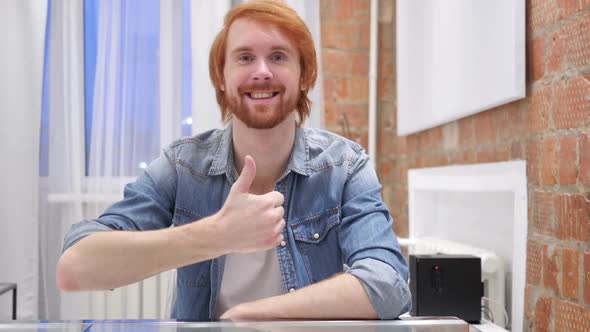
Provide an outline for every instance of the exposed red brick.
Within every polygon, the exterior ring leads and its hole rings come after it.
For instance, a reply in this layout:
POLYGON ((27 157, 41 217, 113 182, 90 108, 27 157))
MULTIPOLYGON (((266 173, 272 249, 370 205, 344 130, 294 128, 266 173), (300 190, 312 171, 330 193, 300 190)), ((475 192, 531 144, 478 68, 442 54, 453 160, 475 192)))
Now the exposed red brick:
POLYGON ((590 185, 590 135, 585 134, 580 137, 580 159, 579 176, 579 180, 582 184, 586 185, 590 185))
POLYGON ((407 153, 410 154, 414 154, 417 152, 418 148, 417 134, 406 135, 407 149, 407 153))
POLYGON ((577 158, 576 154, 577 140, 577 136, 565 136, 560 138, 559 167, 559 184, 575 184, 577 177, 577 158))
POLYGON ((396 124, 397 123, 395 106, 393 102, 383 101, 378 101, 377 106, 377 124, 378 128, 381 128, 391 130, 395 132, 396 124))
POLYGON ((567 297, 574 300, 578 300, 579 296, 579 255, 578 250, 569 248, 564 248, 562 251, 562 292, 563 296, 567 297))
POLYGON ((361 129, 361 130, 356 136, 354 140, 355 142, 359 144, 367 151, 369 151, 368 148, 368 129, 361 129))
POLYGON ((532 213, 532 230, 540 234, 547 235, 551 235, 555 233, 555 228, 553 224, 554 214, 554 200, 552 192, 534 191, 532 197, 532 204, 534 207, 532 213))
POLYGON ((476 162, 477 160, 476 152, 471 149, 470 149, 463 151, 459 152, 456 156, 453 157, 453 163, 462 164, 472 164, 476 162))
POLYGON ((527 166, 527 176, 529 184, 539 184, 539 172, 540 150, 540 141, 529 141, 526 146, 527 166))
POLYGON ((378 154, 383 157, 388 156, 392 156, 394 153, 394 148, 396 141, 395 135, 393 134, 392 130, 379 126, 377 141, 376 143, 377 145, 378 154))
POLYGON ((447 166, 448 164, 448 159, 446 156, 446 154, 438 153, 439 154, 429 155, 425 158, 424 166, 427 167, 434 167, 447 166))
POLYGON ((588 126, 590 117, 590 81, 580 76, 566 81, 561 81, 555 85, 555 103, 553 107, 553 117, 556 127, 561 128, 579 128, 588 126))
POLYGON ((379 130, 379 135, 377 141, 377 147, 380 155, 394 155, 404 154, 405 144, 405 138, 403 137, 398 138, 392 130, 388 129, 379 130))
POLYGON ((578 0, 557 0, 559 11, 558 11, 560 19, 571 15, 580 10, 581 8, 580 4, 578 0))
POLYGON ((588 305, 590 305, 590 251, 585 251, 584 254, 583 278, 584 295, 584 303, 588 305))
POLYGON ((473 116, 465 118, 458 120, 459 128, 459 142, 462 147, 467 147, 472 145, 475 143, 475 139, 473 121, 473 116))
POLYGON ((543 245, 539 242, 529 239, 527 242, 527 256, 526 277, 527 283, 535 285, 540 285, 542 270, 543 245))
POLYGON ((377 168, 378 174, 380 181, 390 181, 392 177, 393 173, 393 169, 392 162, 391 160, 380 160, 377 168))
POLYGON ((346 121, 348 122, 348 126, 360 128, 368 126, 368 103, 340 102, 342 103, 338 103, 339 123, 343 121, 342 115, 345 114, 346 116, 346 121))
POLYGON ((557 7, 555 1, 537 0, 531 0, 527 2, 527 12, 528 20, 527 20, 529 32, 534 33, 543 28, 553 23, 557 20, 557 7))
POLYGON ((356 49, 369 48, 367 47, 363 47, 361 39, 362 34, 364 29, 368 29, 368 25, 361 26, 355 23, 341 23, 338 27, 338 48, 347 49, 356 49))
POLYGON ((360 52, 355 52, 351 54, 352 60, 352 74, 355 75, 368 75, 369 65, 369 56, 368 51, 358 51, 360 52))
POLYGON ((407 162, 403 160, 395 160, 393 163, 394 171, 393 175, 394 177, 393 179, 394 183, 403 185, 407 184, 408 171, 408 167, 409 167, 407 162))
MULTIPOLYGON (((329 23, 323 20, 321 27, 321 41, 324 48, 332 48, 337 47, 339 43, 338 40, 338 27, 337 23, 329 23)), ((322 53, 326 51, 323 48, 322 53)))
POLYGON ((368 77, 358 76, 349 78, 349 98, 352 100, 363 101, 368 102, 369 92, 369 82, 368 77))
POLYGON ((551 331, 550 320, 552 309, 552 299, 548 297, 540 297, 537 301, 535 311, 535 331, 551 331))
MULTIPOLYGON (((338 10, 339 0, 323 0, 319 2, 320 4, 320 16, 322 24, 323 26, 324 22, 330 22, 334 21, 335 22, 339 21, 338 18, 338 10)), ((322 42, 323 44, 323 39, 322 42)))
POLYGON ((547 289, 554 290, 555 294, 559 294, 559 286, 557 277, 560 269, 559 252, 558 250, 554 250, 553 246, 544 245, 543 252, 543 286, 547 289))
POLYGON ((344 75, 352 73, 352 68, 351 53, 349 52, 338 50, 325 50, 322 52, 323 66, 324 74, 329 75, 344 75))
POLYGON ((497 138, 499 141, 506 140, 514 140, 523 137, 523 120, 526 113, 522 111, 523 104, 520 100, 500 107, 494 112, 498 113, 494 117, 495 122, 494 127, 497 128, 497 138))
POLYGON ((510 146, 506 145, 501 145, 495 149, 494 160, 496 162, 506 161, 510 160, 510 150, 511 152, 510 146))
POLYGON ((490 110, 478 114, 474 116, 474 123, 475 139, 477 144, 495 143, 496 137, 496 130, 493 119, 494 113, 490 110))
POLYGON ((525 303, 524 310, 524 315, 525 319, 530 319, 535 316, 534 315, 534 309, 532 304, 533 302, 533 298, 532 300, 533 294, 533 288, 535 287, 529 284, 525 284, 525 295, 524 299, 525 303))
POLYGON ((556 299, 554 311, 555 317, 554 316, 555 331, 578 332, 585 332, 590 331, 590 309, 584 307, 573 303, 556 299))
POLYGON ((495 149, 493 148, 487 148, 482 150, 481 150, 476 153, 476 161, 479 163, 487 163, 495 161, 495 149))
POLYGON ((356 16, 366 16, 368 17, 370 10, 370 0, 352 0, 352 5, 353 15, 356 16))
POLYGON ((395 81, 392 79, 378 79, 378 99, 381 101, 392 101, 394 100, 395 92, 395 81))
POLYGON ((349 19, 352 18, 353 14, 353 4, 354 0, 340 0, 338 1, 337 10, 338 16, 337 16, 340 21, 344 21, 349 19))
POLYGON ((566 36, 558 32, 554 32, 551 36, 548 43, 548 62, 547 67, 548 65, 548 71, 556 71, 560 69, 563 63, 564 59, 564 54, 565 50, 566 40, 565 41, 566 36))
POLYGON ((339 114, 337 110, 337 106, 338 104, 334 102, 325 100, 327 101, 324 101, 324 120, 327 127, 333 125, 337 125, 339 120, 338 118, 339 114))
POLYGON ((538 133, 546 131, 549 127, 549 117, 551 106, 551 98, 552 90, 550 86, 541 86, 543 87, 532 89, 530 105, 526 114, 527 121, 527 128, 530 133, 538 133))
POLYGON ((556 195, 555 208, 557 223, 556 235, 558 239, 587 241, 590 237, 589 231, 590 229, 588 211, 589 213, 589 202, 587 198, 584 194, 564 194, 560 193, 556 195))
POLYGON ((524 157, 522 145, 520 142, 514 142, 511 144, 510 153, 510 158, 511 160, 515 160, 524 159, 524 157))
POLYGON ((418 135, 418 150, 423 151, 441 148, 442 146, 442 127, 439 126, 428 130, 419 132, 418 135))
POLYGON ((563 28, 563 32, 566 36, 568 42, 566 46, 565 53, 569 65, 578 67, 590 65, 590 12, 583 15, 576 20, 569 22, 568 25, 563 28))
POLYGON ((543 147, 541 159, 541 184, 548 185, 552 185, 557 183, 559 162, 557 150, 557 137, 548 137, 543 142, 543 147))
POLYGON ((367 24, 365 24, 359 25, 359 31, 358 48, 367 49, 371 48, 370 47, 370 26, 368 22, 367 24))
POLYGON ((544 76, 545 70, 545 41, 544 36, 541 35, 533 39, 529 42, 528 49, 529 60, 528 61, 530 68, 531 78, 533 82, 540 79, 544 76))
POLYGON ((323 78, 324 90, 324 98, 329 101, 331 100, 335 101, 339 101, 343 99, 347 99, 348 97, 347 81, 345 78, 335 77, 331 77, 327 76, 323 78))
POLYGON ((380 78, 390 78, 395 79, 395 60, 395 55, 393 51, 384 51, 380 53, 380 57, 378 60, 378 70, 380 78))
POLYGON ((379 24, 379 28, 378 43, 380 49, 387 50, 395 50, 395 24, 379 24))

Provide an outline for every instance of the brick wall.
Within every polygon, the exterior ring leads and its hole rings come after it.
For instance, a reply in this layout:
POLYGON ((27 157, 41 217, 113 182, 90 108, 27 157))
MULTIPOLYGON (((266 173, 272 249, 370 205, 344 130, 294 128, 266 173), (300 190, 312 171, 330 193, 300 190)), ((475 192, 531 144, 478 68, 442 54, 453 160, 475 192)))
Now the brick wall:
MULTIPOLYGON (((395 230, 401 236, 408 236, 407 169, 414 168, 523 159, 527 161, 529 225, 525 312, 525 329, 533 331, 590 331, 590 57, 590 0, 527 0, 527 98, 413 135, 396 137, 395 43, 395 0, 379 0, 378 126, 378 173, 383 185, 383 196, 395 220, 395 230)), ((322 48, 325 100, 325 121, 328 129, 346 136, 367 147, 369 30, 370 0, 321 0, 322 48)))

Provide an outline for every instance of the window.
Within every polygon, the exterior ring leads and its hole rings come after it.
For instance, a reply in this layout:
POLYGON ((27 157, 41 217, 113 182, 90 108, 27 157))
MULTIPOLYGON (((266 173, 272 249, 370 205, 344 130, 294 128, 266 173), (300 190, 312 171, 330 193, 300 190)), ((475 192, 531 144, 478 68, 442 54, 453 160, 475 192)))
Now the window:
MULTIPOLYGON (((106 2, 99 0, 85 0, 83 8, 84 100, 84 162, 85 175, 127 177, 136 175, 160 154, 161 145, 160 106, 160 0, 134 0, 106 2), (91 151, 98 148, 107 151, 91 151)), ((164 111, 181 113, 172 118, 180 119, 177 133, 186 137, 191 134, 192 127, 190 1, 184 0, 182 14, 182 109, 164 111)), ((49 90, 51 85, 49 51, 53 42, 50 38, 51 15, 48 16, 46 33, 40 151, 40 176, 50 176, 50 136, 52 128, 50 121, 49 90)))

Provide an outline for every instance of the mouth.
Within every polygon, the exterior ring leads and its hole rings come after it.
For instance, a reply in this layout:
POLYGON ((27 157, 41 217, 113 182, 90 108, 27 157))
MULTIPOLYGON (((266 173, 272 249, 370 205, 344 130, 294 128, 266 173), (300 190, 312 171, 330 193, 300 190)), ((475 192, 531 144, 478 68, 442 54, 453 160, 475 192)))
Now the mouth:
POLYGON ((250 99, 259 100, 270 99, 278 95, 280 93, 277 91, 272 91, 268 92, 248 92, 244 94, 250 98, 250 99))

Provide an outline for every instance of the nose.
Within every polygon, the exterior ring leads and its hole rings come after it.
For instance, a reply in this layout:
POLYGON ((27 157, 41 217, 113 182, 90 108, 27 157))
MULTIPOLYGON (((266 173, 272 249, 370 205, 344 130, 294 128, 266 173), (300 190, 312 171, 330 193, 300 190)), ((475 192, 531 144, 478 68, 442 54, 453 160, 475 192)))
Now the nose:
POLYGON ((270 80, 273 76, 272 72, 269 67, 266 61, 261 59, 255 64, 255 69, 253 73, 252 78, 256 81, 263 81, 270 80))

